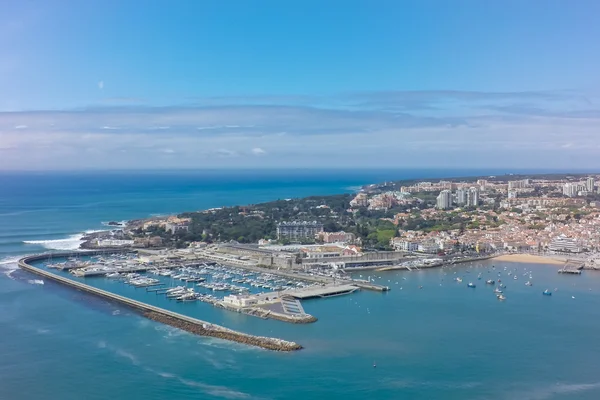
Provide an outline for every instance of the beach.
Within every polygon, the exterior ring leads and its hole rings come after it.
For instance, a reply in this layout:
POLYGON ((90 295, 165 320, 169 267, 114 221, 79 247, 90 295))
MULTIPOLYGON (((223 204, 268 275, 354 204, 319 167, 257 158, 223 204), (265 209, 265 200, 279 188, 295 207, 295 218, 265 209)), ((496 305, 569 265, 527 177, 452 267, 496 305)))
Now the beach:
POLYGON ((507 262, 530 263, 543 264, 558 265, 563 266, 566 260, 560 257, 555 257, 535 255, 529 254, 507 254, 499 256, 492 258, 495 260, 507 262))

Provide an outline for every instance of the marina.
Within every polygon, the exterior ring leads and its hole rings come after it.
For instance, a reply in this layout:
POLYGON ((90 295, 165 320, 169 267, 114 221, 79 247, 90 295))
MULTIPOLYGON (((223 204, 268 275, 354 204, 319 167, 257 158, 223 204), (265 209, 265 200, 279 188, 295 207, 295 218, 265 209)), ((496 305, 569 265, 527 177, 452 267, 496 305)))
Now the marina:
POLYGON ((296 324, 316 322, 317 318, 305 312, 301 304, 303 300, 347 295, 362 289, 381 292, 389 290, 389 286, 380 285, 368 280, 358 279, 339 271, 314 268, 309 271, 285 270, 269 270, 257 267, 224 265, 204 259, 184 259, 172 256, 160 263, 149 262, 137 252, 92 252, 54 255, 45 260, 42 264, 44 268, 66 274, 91 284, 100 279, 119 283, 179 303, 203 302, 218 308, 265 319, 273 319, 296 324))
POLYGON ((65 278, 33 266, 29 263, 45 259, 48 255, 39 255, 22 258, 18 263, 20 268, 43 277, 91 294, 96 295, 129 306, 142 312, 146 317, 187 331, 198 335, 214 337, 277 351, 293 351, 303 348, 296 343, 275 338, 255 336, 239 332, 217 325, 181 314, 170 311, 116 294, 65 278))

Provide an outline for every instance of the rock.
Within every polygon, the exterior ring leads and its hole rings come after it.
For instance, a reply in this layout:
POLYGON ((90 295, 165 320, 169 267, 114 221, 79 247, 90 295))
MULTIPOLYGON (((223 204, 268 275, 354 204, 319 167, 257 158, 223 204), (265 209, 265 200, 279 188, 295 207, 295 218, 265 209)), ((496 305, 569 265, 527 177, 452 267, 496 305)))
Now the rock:
POLYGON ((302 346, 296 343, 274 338, 255 336, 238 332, 224 328, 205 324, 197 324, 175 318, 154 312, 145 312, 144 316, 152 320, 166 324, 197 335, 213 337, 223 339, 276 351, 293 351, 302 349, 302 346))

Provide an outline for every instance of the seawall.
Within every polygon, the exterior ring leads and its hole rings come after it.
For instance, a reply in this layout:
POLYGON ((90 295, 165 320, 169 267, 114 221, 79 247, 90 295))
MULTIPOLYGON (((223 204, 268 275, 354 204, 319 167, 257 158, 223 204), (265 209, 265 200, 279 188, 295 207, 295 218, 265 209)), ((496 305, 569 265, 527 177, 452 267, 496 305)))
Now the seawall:
MULTIPOLYGON (((48 259, 51 254, 42 254, 27 257, 20 259, 18 264, 21 269, 79 290, 113 301, 123 304, 139 311, 147 318, 170 325, 197 335, 219 338, 275 351, 293 351, 303 348, 297 343, 275 338, 250 335, 194 318, 154 306, 72 280, 33 266, 29 263, 36 261, 48 259)), ((51 257, 65 257, 101 254, 107 253, 107 251, 92 252, 62 253, 53 253, 51 257)))

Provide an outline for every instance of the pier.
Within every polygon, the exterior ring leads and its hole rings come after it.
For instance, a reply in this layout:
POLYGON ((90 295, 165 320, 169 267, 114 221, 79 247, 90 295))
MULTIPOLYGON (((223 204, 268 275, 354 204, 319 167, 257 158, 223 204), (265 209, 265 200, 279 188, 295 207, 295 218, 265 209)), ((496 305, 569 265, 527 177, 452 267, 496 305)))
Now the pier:
POLYGON ((351 285, 347 285, 344 284, 340 285, 336 285, 316 286, 298 289, 289 290, 285 291, 285 297, 292 297, 301 300, 320 297, 320 298, 336 296, 347 294, 349 294, 359 289, 357 286, 351 285))
POLYGON ((561 273, 576 274, 581 274, 584 266, 584 262, 583 261, 575 260, 567 260, 564 266, 557 272, 561 273))
MULTIPOLYGON (((250 335, 236 331, 214 324, 157 307, 100 289, 66 278, 33 266, 29 263, 49 258, 50 254, 43 254, 23 258, 19 260, 18 264, 21 269, 79 290, 116 302, 123 304, 139 311, 147 318, 170 325, 197 335, 214 337, 276 351, 293 351, 303 348, 297 343, 275 338, 250 335)), ((51 255, 55 257, 69 257, 83 253, 60 253, 51 255)), ((90 255, 113 253, 115 251, 108 251, 96 252, 92 251, 83 254, 90 255)))

